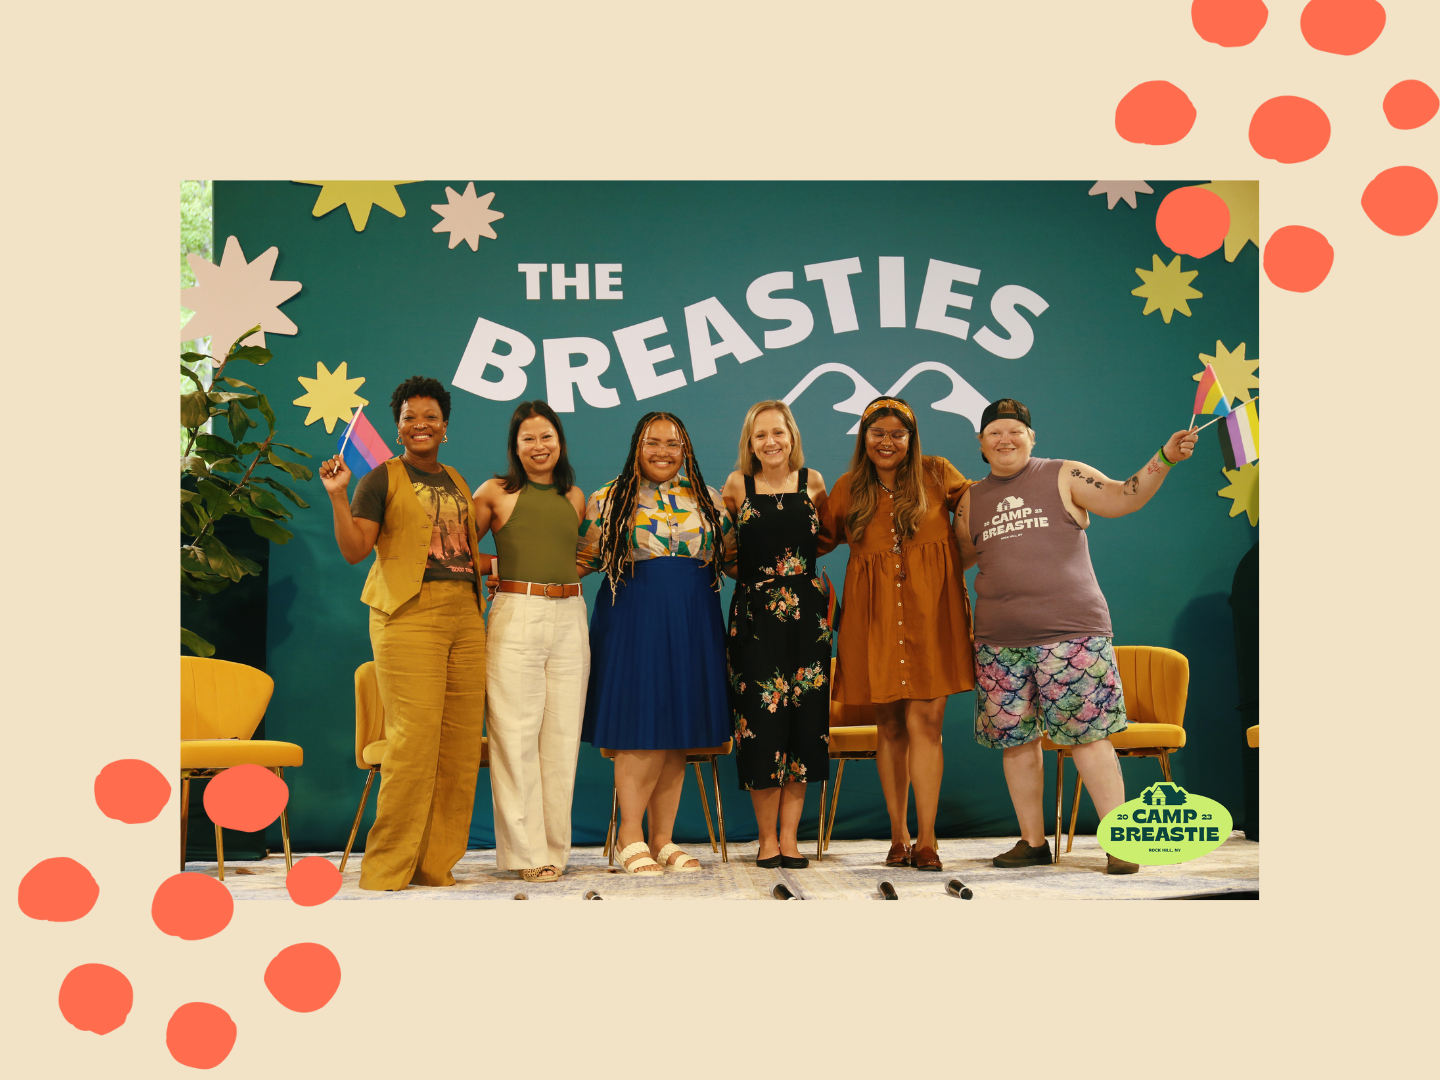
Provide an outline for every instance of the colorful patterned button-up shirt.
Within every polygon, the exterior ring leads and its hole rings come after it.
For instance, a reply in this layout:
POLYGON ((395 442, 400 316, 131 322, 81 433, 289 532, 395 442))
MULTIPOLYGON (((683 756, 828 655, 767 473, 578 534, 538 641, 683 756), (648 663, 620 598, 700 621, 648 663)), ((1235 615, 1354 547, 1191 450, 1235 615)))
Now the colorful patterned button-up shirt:
MULTIPOLYGON (((632 529, 632 559, 636 561, 668 556, 691 557, 708 563, 714 556, 715 538, 694 497, 693 486, 688 478, 679 476, 660 485, 641 479, 632 529)), ((614 480, 590 497, 580 532, 581 537, 577 557, 578 564, 594 570, 602 569, 600 554, 600 522, 614 484, 614 480)), ((733 565, 735 554, 735 534, 732 520, 718 491, 712 487, 708 491, 721 523, 721 548, 723 565, 733 565)))

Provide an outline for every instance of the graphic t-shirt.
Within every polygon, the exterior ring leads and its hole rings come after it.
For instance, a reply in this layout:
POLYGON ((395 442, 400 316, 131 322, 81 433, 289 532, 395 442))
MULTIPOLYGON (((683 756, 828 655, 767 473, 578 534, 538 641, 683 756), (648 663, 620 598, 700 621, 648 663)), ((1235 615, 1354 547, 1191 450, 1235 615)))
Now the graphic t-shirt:
MULTIPOLYGON (((433 524, 432 535, 424 581, 457 580, 474 581, 474 566, 468 539, 468 503, 445 470, 433 474, 415 468, 407 462, 405 466, 414 491, 433 524)), ((389 473, 385 467, 376 467, 369 472, 358 482, 351 506, 352 516, 377 522, 383 526, 389 473)))

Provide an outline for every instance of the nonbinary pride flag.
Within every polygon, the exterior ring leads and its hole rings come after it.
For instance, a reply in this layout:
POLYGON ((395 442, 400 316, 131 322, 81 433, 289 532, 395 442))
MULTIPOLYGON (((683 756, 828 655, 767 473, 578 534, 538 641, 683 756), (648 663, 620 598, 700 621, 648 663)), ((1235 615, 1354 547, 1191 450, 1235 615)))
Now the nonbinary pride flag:
POLYGON ((1239 408, 1225 416, 1218 426, 1219 437, 1226 467, 1232 470, 1259 459, 1259 432, 1258 407, 1256 401, 1245 401, 1239 408))
POLYGON ((337 451, 343 446, 343 454, 346 465, 357 478, 363 475, 389 458, 394 456, 385 442, 361 410, 357 412, 348 427, 341 431, 337 444, 337 451), (349 435, 348 445, 345 440, 347 431, 349 435))
POLYGON ((1197 391, 1193 411, 1197 415, 1207 415, 1214 414, 1224 416, 1231 412, 1229 399, 1221 387, 1212 365, 1206 364, 1197 391))

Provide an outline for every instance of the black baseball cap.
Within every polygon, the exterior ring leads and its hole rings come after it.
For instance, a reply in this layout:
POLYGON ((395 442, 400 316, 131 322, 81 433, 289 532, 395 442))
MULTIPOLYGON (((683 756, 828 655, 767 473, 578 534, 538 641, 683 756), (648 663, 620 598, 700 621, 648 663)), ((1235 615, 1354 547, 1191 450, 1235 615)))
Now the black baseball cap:
POLYGON ((979 430, 982 434, 986 427, 993 421, 1003 418, 1013 418, 1018 420, 1028 428, 1033 428, 1029 410, 1025 405, 1011 398, 1002 398, 988 404, 983 411, 979 430))

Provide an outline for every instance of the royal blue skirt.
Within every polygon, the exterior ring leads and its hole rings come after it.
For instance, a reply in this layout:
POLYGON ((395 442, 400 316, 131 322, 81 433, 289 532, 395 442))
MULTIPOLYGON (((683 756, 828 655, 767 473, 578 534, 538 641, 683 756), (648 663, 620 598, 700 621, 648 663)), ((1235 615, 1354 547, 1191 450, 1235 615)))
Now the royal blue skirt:
POLYGON ((719 745, 731 735, 722 613, 709 564, 692 558, 671 556, 644 560, 634 564, 634 575, 622 579, 616 594, 607 580, 601 585, 590 624, 591 665, 581 739, 603 749, 678 749, 719 745))

